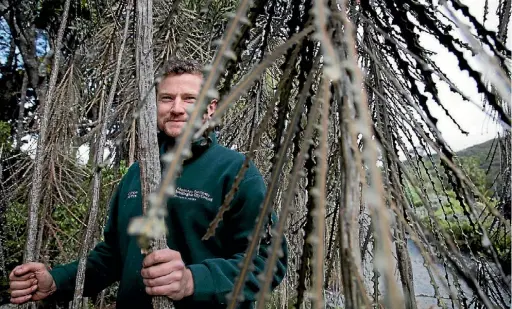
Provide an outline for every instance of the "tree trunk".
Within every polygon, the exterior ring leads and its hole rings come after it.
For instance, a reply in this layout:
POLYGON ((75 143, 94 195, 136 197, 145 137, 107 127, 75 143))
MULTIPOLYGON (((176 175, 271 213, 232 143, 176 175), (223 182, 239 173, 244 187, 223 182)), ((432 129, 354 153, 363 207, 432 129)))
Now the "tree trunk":
POLYGON ((7 278, 8 276, 5 266, 5 257, 3 247, 3 239, 5 234, 4 229, 5 225, 5 221, 4 217, 7 210, 8 200, 8 196, 4 190, 3 179, 3 167, 2 163, 3 161, 2 157, 3 151, 3 145, 0 145, 0 193, 2 197, 0 200, 0 278, 7 278))
MULTIPOLYGON (((94 132, 90 140, 89 157, 87 163, 87 165, 91 167, 94 165, 94 161, 97 150, 99 134, 98 133, 100 132, 94 132)), ((96 105, 91 108, 92 118, 93 121, 100 121, 98 120, 103 118, 100 112, 101 109, 96 105)), ((99 102, 100 105, 105 103, 105 86, 102 85, 101 94, 99 102)))
POLYGON ((128 32, 130 21, 130 13, 132 9, 132 2, 128 1, 126 9, 124 30, 120 48, 118 52, 116 68, 109 94, 107 102, 101 117, 101 128, 98 134, 98 139, 94 160, 94 169, 91 205, 89 213, 87 228, 82 245, 78 267, 73 302, 71 308, 76 309, 82 308, 83 298, 83 291, 85 278, 86 264, 88 252, 93 239, 96 228, 97 217, 100 201, 101 179, 101 167, 103 163, 103 156, 106 142, 106 138, 110 113, 115 96, 122 63, 125 44, 128 36, 128 32))
MULTIPOLYGON (((27 238, 24 255, 24 262, 30 262, 35 260, 36 254, 36 249, 38 226, 38 212, 42 189, 45 146, 46 146, 46 131, 51 111, 50 105, 53 99, 53 94, 57 79, 60 60, 60 50, 63 36, 67 21, 70 5, 70 0, 66 0, 60 26, 58 32, 55 48, 54 64, 52 70, 46 98, 41 92, 37 93, 41 103, 41 111, 40 130, 38 138, 32 183, 29 199, 29 211, 27 225, 27 238), (44 105, 44 102, 49 103, 44 105)), ((33 81, 34 88, 37 83, 33 81)))
POLYGON ((101 292, 100 296, 99 307, 99 309, 104 309, 105 307, 104 302, 105 304, 105 295, 106 289, 105 289, 101 292))
POLYGON ((17 124, 16 135, 16 139, 15 150, 19 151, 21 147, 21 140, 23 136, 23 127, 24 111, 26 99, 26 95, 28 86, 28 77, 26 71, 23 76, 23 80, 22 85, 19 107, 17 124))
POLYGON ((130 132, 129 151, 129 159, 128 166, 131 166, 135 161, 136 138, 136 123, 134 120, 131 126, 130 132))
MULTIPOLYGON (((142 106, 139 119, 137 136, 138 156, 140 167, 143 204, 143 211, 145 215, 148 208, 148 198, 150 193, 158 191, 161 180, 161 170, 157 137, 157 125, 156 94, 153 86, 154 78, 152 42, 153 29, 152 14, 152 0, 138 0, 136 10, 137 18, 136 47, 137 45, 136 55, 138 88, 139 90, 139 100, 148 100, 142 106)), ((153 307, 158 309, 167 308, 174 308, 172 301, 168 298, 163 296, 153 297, 153 307)), ((151 243, 150 252, 161 249, 167 248, 167 243, 165 235, 151 243)))

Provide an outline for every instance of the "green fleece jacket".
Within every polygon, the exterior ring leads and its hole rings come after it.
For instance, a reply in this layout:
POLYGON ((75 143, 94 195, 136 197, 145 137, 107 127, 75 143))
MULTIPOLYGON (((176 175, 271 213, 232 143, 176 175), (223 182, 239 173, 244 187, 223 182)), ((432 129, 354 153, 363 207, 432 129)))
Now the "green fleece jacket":
MULTIPOLYGON (((194 281, 194 294, 180 301, 175 302, 176 308, 225 308, 227 303, 226 296, 232 289, 239 271, 239 265, 242 261, 266 191, 263 178, 252 162, 230 206, 217 230, 215 236, 205 241, 201 240, 213 218, 222 204, 244 160, 244 155, 218 144, 213 133, 208 139, 203 139, 193 143, 192 149, 193 157, 184 163, 183 170, 176 183, 176 193, 167 203, 168 212, 167 221, 168 230, 167 241, 169 248, 180 252, 184 262, 191 271, 194 281)), ((120 282, 116 302, 117 308, 151 308, 151 298, 145 292, 145 287, 140 274, 143 258, 135 238, 126 233, 131 218, 142 215, 140 171, 138 163, 134 163, 120 182, 110 204, 109 216, 104 232, 104 240, 96 245, 89 255, 87 262, 84 296, 93 296, 116 281, 120 282)), ((254 271, 248 276, 244 292, 244 301, 239 308, 253 308, 256 295, 259 290, 259 281, 256 276, 264 270, 270 243, 269 236, 262 240, 257 254, 254 260, 254 271)), ((78 263, 76 262, 56 267, 50 270, 58 288, 53 298, 63 300, 71 300, 74 289, 78 263)), ((283 244, 284 256, 278 261, 272 284, 273 289, 282 281, 287 269, 287 246, 285 238, 283 244)), ((161 144, 161 153, 171 141, 168 139, 161 144)), ((276 215, 272 212, 273 225, 276 221, 276 215)))

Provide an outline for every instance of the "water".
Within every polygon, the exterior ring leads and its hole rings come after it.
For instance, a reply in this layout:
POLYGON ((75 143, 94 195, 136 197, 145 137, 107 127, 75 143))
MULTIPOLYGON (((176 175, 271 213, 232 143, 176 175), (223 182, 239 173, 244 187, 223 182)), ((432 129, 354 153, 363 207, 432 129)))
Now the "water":
MULTIPOLYGON (((437 308, 437 300, 435 297, 435 291, 433 286, 431 283, 431 278, 428 273, 427 269, 424 265, 424 260, 419 249, 412 240, 408 240, 408 246, 413 272, 414 286, 418 308, 422 309, 432 307, 437 308)), ((449 298, 449 290, 442 286, 440 281, 434 273, 434 278, 436 278, 436 282, 439 287, 438 291, 442 300, 451 308, 451 301, 449 298)), ((444 267, 441 265, 435 265, 441 277, 445 275, 444 267)), ((470 294, 470 292, 467 286, 464 282, 460 282, 464 291, 470 294)), ((456 290, 452 286, 452 290, 455 294, 456 290)))
MULTIPOLYGON (((418 308, 422 309, 433 308, 438 308, 436 299, 434 296, 434 289, 431 283, 431 280, 426 267, 423 265, 424 261, 419 249, 412 240, 408 240, 408 247, 412 265, 415 291, 418 308)), ((449 298, 449 290, 445 287, 441 285, 441 281, 434 275, 439 287, 439 293, 442 299, 449 308, 451 308, 452 304, 449 298)), ((471 290, 464 281, 460 278, 459 282, 463 291, 465 296, 470 300, 473 294, 471 290)), ((436 268, 441 276, 445 277, 445 271, 443 265, 436 265, 436 268)), ((456 294, 456 290, 453 284, 453 276, 451 273, 449 277, 450 278, 451 290, 456 294)), ((506 300, 509 305, 508 308, 510 308, 510 294, 506 300)), ((476 277, 476 271, 472 273, 476 277)))

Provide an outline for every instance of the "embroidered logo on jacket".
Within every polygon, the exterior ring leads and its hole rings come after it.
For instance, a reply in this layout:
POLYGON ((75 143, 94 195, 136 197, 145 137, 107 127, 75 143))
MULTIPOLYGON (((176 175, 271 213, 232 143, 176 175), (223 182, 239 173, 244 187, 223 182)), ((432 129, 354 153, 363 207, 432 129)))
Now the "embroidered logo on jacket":
POLYGON ((138 195, 138 191, 130 191, 129 193, 128 191, 127 198, 127 199, 136 198, 138 195))
POLYGON ((208 201, 208 202, 212 202, 213 198, 211 197, 209 193, 203 191, 197 190, 193 190, 185 189, 177 186, 176 190, 175 197, 179 198, 193 201, 197 201, 198 199, 202 199, 208 201))

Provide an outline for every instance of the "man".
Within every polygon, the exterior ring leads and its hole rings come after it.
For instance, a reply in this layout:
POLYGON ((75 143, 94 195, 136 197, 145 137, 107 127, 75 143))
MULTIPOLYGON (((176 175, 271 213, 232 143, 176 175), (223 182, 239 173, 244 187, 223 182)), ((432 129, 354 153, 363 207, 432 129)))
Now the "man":
MULTIPOLYGON (((104 241, 99 243, 88 256, 84 291, 84 296, 93 296, 116 281, 120 281, 116 304, 117 308, 151 308, 151 295, 164 295, 171 298, 177 308, 225 308, 227 303, 226 294, 231 292, 239 271, 239 265, 242 261, 265 194, 265 185, 262 177, 255 165, 251 163, 228 210, 225 214, 213 237, 205 241, 201 240, 229 190, 244 160, 243 155, 219 145, 214 134, 192 142, 193 156, 184 163, 182 172, 176 183, 176 195, 168 200, 167 235, 168 249, 156 251, 144 257, 141 253, 135 237, 126 234, 130 219, 142 214, 140 172, 138 162, 132 165, 118 186, 110 204, 109 217, 104 232, 104 241)), ((175 59, 170 61, 166 67, 164 76, 157 88, 159 141, 161 155, 171 147, 183 129, 188 119, 186 107, 194 103, 201 87, 203 77, 200 65, 193 61, 175 59)), ((56 267, 49 272, 42 263, 28 263, 16 267, 10 274, 11 302, 17 304, 44 299, 71 300, 74 291, 78 261, 69 264, 56 267)), ((244 293, 244 301, 239 308, 252 308, 259 288, 259 281, 256 276, 264 270, 269 242, 268 236, 261 241, 259 250, 254 260, 255 271, 248 275, 244 293)), ((279 259, 273 278, 272 289, 282 281, 287 269, 287 244, 283 241, 284 256, 279 259)), ((208 106, 202 121, 207 121, 215 111, 217 103, 214 99, 208 106)), ((271 221, 276 222, 275 212, 271 221)))

